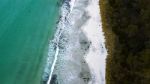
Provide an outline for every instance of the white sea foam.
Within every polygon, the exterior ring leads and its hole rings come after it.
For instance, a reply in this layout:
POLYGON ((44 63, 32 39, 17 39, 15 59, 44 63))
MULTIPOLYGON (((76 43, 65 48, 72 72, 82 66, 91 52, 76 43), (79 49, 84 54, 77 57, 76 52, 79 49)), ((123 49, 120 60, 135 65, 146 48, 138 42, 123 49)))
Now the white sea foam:
MULTIPOLYGON (((61 35, 64 30, 64 28, 68 25, 66 25, 68 22, 67 23, 66 18, 69 13, 71 9, 68 7, 69 3, 70 2, 64 2, 61 8, 61 15, 60 20, 57 26, 58 29, 57 30, 55 34, 55 35, 54 39, 50 41, 49 47, 49 51, 47 61, 47 63, 44 71, 43 80, 48 82, 46 83, 49 84, 50 84, 50 83, 53 73, 58 57, 59 51, 59 44, 61 35)), ((71 2, 70 5, 74 5, 73 4, 73 2, 71 2)), ((72 9, 73 6, 71 6, 72 9)))
POLYGON ((84 58, 88 64, 90 71, 88 71, 92 74, 92 78, 91 80, 88 84, 105 84, 105 60, 107 53, 106 51, 104 42, 105 42, 101 26, 101 22, 99 9, 98 0, 68 0, 64 1, 64 3, 61 8, 61 17, 57 27, 58 28, 55 35, 54 40, 50 41, 49 50, 49 55, 46 67, 44 77, 47 78, 48 76, 47 83, 48 84, 50 84, 51 79, 53 74, 57 74, 59 76, 58 78, 59 84, 87 84, 87 83, 82 82, 84 81, 79 78, 80 71, 81 73, 84 66, 85 69, 86 65, 82 65, 82 62, 84 58), (80 41, 82 40, 91 42, 91 45, 87 51, 83 50, 86 46, 81 47, 80 41))
POLYGON ((75 0, 71 0, 70 3, 70 11, 72 11, 75 3, 77 1, 75 0))

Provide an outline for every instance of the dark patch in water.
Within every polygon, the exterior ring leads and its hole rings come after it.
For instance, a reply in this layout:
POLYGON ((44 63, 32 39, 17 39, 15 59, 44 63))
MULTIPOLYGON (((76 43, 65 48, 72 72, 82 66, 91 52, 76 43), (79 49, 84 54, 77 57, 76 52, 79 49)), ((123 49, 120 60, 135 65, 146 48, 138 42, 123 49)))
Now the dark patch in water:
POLYGON ((82 71, 82 73, 81 71, 79 76, 82 80, 83 79, 84 82, 87 83, 91 80, 91 76, 89 72, 85 71, 82 71))
POLYGON ((47 73, 45 73, 45 75, 43 77, 41 84, 47 84, 48 78, 49 78, 49 74, 47 73))
POLYGON ((58 84, 57 77, 57 76, 58 75, 54 74, 51 79, 50 84, 58 84))
POLYGON ((85 82, 83 83, 88 84, 91 79, 91 73, 89 72, 89 68, 85 60, 83 60, 81 61, 82 65, 82 70, 79 74, 79 78, 80 78, 85 82))

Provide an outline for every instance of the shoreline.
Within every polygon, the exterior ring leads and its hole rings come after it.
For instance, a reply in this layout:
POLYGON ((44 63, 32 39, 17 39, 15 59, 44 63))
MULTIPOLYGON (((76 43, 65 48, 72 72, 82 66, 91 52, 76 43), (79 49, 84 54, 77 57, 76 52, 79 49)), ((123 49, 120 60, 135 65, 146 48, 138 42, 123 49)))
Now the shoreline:
POLYGON ((72 0, 72 3, 67 0, 65 0, 63 5, 61 9, 61 18, 58 24, 58 28, 55 34, 55 37, 50 44, 49 53, 48 63, 50 63, 46 66, 48 67, 47 73, 45 73, 46 77, 50 76, 47 82, 47 83, 70 84, 105 84, 105 60, 106 52, 104 44, 104 39, 100 22, 99 4, 99 0, 91 0, 91 2, 88 0, 72 0), (54 51, 57 52, 54 56, 54 51), (53 64, 51 60, 51 59, 53 59, 53 64), (95 10, 94 12, 92 11, 95 10))

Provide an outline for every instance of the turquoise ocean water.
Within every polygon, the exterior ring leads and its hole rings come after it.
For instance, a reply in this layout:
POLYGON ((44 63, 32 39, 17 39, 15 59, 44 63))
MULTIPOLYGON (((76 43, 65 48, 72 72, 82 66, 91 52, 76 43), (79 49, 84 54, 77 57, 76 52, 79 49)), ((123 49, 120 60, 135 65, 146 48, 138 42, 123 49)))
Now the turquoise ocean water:
POLYGON ((58 18, 59 14, 58 14, 59 9, 58 2, 60 0, 0 0, 0 84, 40 84, 41 79, 44 66, 47 54, 48 43, 50 39, 52 39, 55 30, 56 22, 58 18))

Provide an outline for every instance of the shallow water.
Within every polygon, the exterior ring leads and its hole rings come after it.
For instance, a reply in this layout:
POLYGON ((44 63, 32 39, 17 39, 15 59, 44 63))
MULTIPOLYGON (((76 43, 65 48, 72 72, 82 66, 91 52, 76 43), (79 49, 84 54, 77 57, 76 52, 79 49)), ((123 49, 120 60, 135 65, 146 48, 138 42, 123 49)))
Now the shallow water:
POLYGON ((44 63, 47 54, 48 42, 53 36, 55 29, 56 19, 58 19, 58 14, 59 8, 58 1, 60 0, 0 0, 0 84, 40 84, 42 75, 43 69, 45 62, 44 63))

